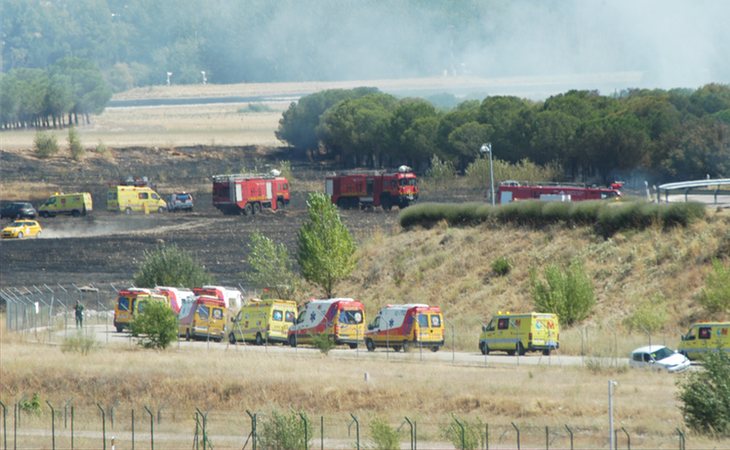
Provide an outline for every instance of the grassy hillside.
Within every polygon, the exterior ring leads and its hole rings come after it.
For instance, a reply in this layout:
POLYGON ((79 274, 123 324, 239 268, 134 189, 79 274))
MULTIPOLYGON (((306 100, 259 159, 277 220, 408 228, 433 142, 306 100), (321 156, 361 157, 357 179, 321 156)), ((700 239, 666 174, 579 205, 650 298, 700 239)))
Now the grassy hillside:
POLYGON ((580 349, 580 333, 601 334, 618 335, 627 342, 619 348, 621 354, 636 340, 647 340, 641 332, 632 338, 625 320, 635 314, 658 314, 663 324, 657 333, 671 345, 676 345, 680 334, 692 321, 723 318, 710 316, 698 305, 697 297, 711 268, 711 259, 718 257, 730 257, 730 213, 710 210, 706 219, 688 227, 665 230, 657 228, 619 233, 608 239, 600 238, 588 227, 570 228, 559 226, 538 230, 501 225, 486 225, 458 228, 441 223, 429 229, 400 230, 375 230, 370 236, 361 236, 360 262, 351 280, 343 284, 336 294, 358 297, 367 304, 372 318, 379 307, 387 303, 420 302, 439 305, 443 308, 447 327, 453 324, 460 335, 458 341, 467 348, 475 348, 480 325, 497 311, 530 311, 534 309, 530 286, 530 270, 541 276, 547 264, 566 265, 575 258, 582 261, 594 287, 597 302, 590 317, 572 330, 563 330, 564 351, 580 349), (505 256, 512 264, 512 271, 504 277, 494 274, 491 267, 493 260, 505 256))

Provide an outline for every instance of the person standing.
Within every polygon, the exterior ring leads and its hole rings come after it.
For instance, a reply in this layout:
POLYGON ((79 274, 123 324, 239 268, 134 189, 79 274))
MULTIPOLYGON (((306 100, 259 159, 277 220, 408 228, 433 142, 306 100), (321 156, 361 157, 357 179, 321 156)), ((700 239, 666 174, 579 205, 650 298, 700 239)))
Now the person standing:
POLYGON ((78 328, 82 328, 83 326, 83 316, 84 306, 77 300, 74 310, 75 310, 76 327, 78 328))

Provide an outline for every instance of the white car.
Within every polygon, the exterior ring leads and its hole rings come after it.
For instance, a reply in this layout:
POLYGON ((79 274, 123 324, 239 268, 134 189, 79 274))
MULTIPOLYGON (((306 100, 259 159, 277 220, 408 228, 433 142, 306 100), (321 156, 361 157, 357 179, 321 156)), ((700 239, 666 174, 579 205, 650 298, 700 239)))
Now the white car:
POLYGON ((638 348, 631 353, 629 364, 632 367, 645 368, 652 368, 660 370, 665 370, 671 373, 681 372, 688 369, 691 363, 687 357, 679 353, 664 346, 658 345, 651 345, 638 348))

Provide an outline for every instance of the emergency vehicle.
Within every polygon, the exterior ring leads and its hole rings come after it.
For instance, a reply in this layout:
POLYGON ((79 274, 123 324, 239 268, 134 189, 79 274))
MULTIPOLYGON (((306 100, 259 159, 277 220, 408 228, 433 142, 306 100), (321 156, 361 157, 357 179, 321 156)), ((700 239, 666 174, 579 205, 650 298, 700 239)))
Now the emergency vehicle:
POLYGON ((120 185, 110 187, 107 193, 107 211, 122 212, 129 215, 133 212, 142 212, 146 213, 151 212, 165 212, 167 209, 167 203, 149 186, 134 186, 120 185))
POLYGON ((265 207, 274 210, 284 208, 289 204, 290 198, 289 184, 287 179, 278 175, 278 171, 272 171, 272 175, 240 174, 217 175, 213 176, 213 205, 225 214, 235 214, 252 215, 258 213, 265 207))
POLYGON ((155 292, 156 292, 167 297, 169 305, 174 312, 178 314, 184 301, 193 299, 195 295, 191 290, 179 288, 160 286, 155 287, 155 292))
POLYGON ((93 201, 90 193, 86 192, 68 193, 55 193, 48 198, 38 209, 38 214, 42 217, 53 217, 60 214, 66 214, 76 217, 85 215, 93 210, 93 201))
POLYGON ((394 206, 405 208, 418 199, 419 193, 417 178, 409 166, 400 166, 397 171, 392 172, 369 170, 352 170, 336 175, 327 176, 325 182, 325 192, 330 197, 332 202, 342 209, 349 209, 373 206, 380 206, 385 210, 389 210, 394 206))
POLYGON ((499 203, 504 204, 520 200, 565 201, 601 200, 606 199, 617 199, 621 197, 621 183, 613 183, 611 187, 607 188, 597 187, 589 187, 565 185, 552 185, 548 184, 542 185, 524 185, 515 181, 506 181, 499 184, 497 191, 497 198, 499 203))
POLYGON ((435 352, 444 344, 444 332, 443 317, 439 307, 422 304, 404 304, 400 305, 389 305, 381 309, 371 324, 369 324, 365 333, 365 344, 368 351, 374 351, 376 347, 392 347, 396 352, 402 349, 405 353, 410 347, 426 347, 435 352))
POLYGON ((119 291, 114 313, 114 319, 113 323, 116 331, 121 333, 125 328, 129 329, 135 313, 137 310, 137 302, 144 300, 159 300, 168 303, 167 297, 158 294, 149 289, 141 288, 132 288, 119 291))
POLYGON ((543 355, 548 355, 554 350, 559 348, 559 323, 557 315, 553 314, 532 312, 523 314, 499 313, 492 318, 488 324, 483 326, 479 341, 479 348, 482 354, 488 354, 492 351, 504 351, 510 355, 523 355, 528 351, 542 351, 543 355))
POLYGON ((184 336, 186 340, 197 339, 209 339, 219 342, 224 338, 226 329, 226 317, 227 309, 224 301, 215 297, 205 295, 201 295, 192 300, 184 302, 178 315, 178 336, 184 336))
POLYGON ((357 348, 358 344, 364 337, 364 323, 365 315, 363 303, 350 298, 336 298, 332 299, 322 299, 309 301, 300 313, 295 324, 288 329, 288 342, 293 348, 300 344, 311 344, 313 336, 326 335, 332 338, 334 343, 338 345, 346 344, 351 348, 357 348))
POLYGON ((297 311, 297 303, 291 300, 268 299, 266 300, 253 300, 241 308, 237 315, 231 318, 232 326, 228 335, 230 344, 235 344, 240 341, 253 342, 257 345, 262 345, 269 342, 277 342, 286 343, 290 326, 296 321, 297 311))
POLYGON ((692 360, 700 359, 705 353, 720 351, 730 352, 730 322, 700 322, 692 325, 686 334, 682 336, 678 351, 692 360))
POLYGON ((224 301, 226 307, 234 311, 238 311, 241 307, 243 303, 243 298, 242 294, 238 289, 220 286, 206 285, 202 287, 193 288, 193 292, 195 296, 199 296, 204 295, 213 297, 218 299, 224 301))

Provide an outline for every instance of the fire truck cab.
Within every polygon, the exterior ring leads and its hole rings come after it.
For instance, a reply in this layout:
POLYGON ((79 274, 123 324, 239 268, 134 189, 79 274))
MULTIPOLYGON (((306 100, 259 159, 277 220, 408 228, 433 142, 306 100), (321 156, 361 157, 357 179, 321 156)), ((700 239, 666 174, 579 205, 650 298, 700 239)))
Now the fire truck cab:
POLYGON ((335 175, 327 176, 325 183, 325 192, 340 209, 350 209, 380 206, 385 210, 389 210, 394 206, 405 208, 418 199, 419 192, 417 178, 409 166, 400 166, 397 171, 391 172, 371 170, 354 170, 335 175))

